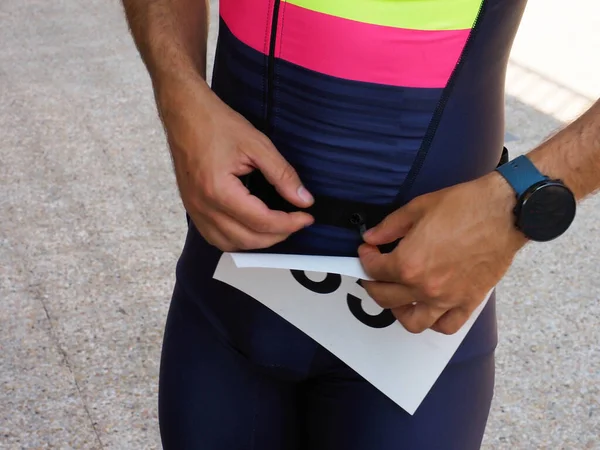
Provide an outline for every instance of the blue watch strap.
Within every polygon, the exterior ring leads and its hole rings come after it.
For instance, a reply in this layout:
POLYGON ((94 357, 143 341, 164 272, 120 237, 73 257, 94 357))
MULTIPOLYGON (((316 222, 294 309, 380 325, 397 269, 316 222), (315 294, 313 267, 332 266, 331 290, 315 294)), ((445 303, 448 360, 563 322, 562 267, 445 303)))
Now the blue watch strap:
POLYGON ((500 166, 496 169, 507 181, 515 191, 518 197, 520 197, 533 185, 541 181, 547 180, 549 177, 544 176, 525 155, 521 155, 509 162, 500 166))

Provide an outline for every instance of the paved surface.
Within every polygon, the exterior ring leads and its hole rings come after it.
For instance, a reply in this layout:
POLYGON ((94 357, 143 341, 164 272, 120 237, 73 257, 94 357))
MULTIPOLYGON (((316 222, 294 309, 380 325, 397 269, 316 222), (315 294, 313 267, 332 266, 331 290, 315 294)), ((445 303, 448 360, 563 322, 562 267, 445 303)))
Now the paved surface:
MULTIPOLYGON (((0 11, 0 449, 68 448, 85 449, 159 449, 156 404, 159 350, 176 260, 183 242, 184 220, 161 130, 155 114, 148 79, 132 45, 117 1, 35 0, 1 0, 0 11)), ((484 449, 600 449, 600 282, 598 278, 600 197, 585 202, 572 229, 562 239, 550 244, 529 247, 522 252, 500 287, 499 313, 501 342, 498 352, 497 389, 484 449)), ((516 153, 532 147, 599 95, 597 54, 599 9, 597 1, 570 0, 568 11, 558 0, 532 0, 514 51, 507 87, 507 140, 516 153)))

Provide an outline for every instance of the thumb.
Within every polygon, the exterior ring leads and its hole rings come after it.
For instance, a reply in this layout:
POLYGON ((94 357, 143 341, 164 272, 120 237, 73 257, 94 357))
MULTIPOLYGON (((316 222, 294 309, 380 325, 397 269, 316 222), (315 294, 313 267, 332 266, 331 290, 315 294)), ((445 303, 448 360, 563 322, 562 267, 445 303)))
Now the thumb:
POLYGON ((269 145, 263 147, 259 155, 253 155, 252 161, 256 168, 260 170, 270 184, 274 186, 281 196, 291 203, 298 207, 305 208, 311 206, 314 201, 312 196, 302 183, 296 171, 277 150, 274 146, 269 145))
POLYGON ((409 203, 386 217, 385 219, 376 226, 364 233, 363 238, 365 242, 373 246, 378 246, 392 242, 406 235, 417 219, 418 213, 416 209, 409 203))

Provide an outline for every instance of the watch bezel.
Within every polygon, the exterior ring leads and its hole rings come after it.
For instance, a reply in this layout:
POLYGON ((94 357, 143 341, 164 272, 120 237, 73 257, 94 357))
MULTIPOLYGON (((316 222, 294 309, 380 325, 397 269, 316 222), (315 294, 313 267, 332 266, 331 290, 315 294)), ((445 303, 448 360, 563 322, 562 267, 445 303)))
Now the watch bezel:
POLYGON ((515 209, 516 223, 517 228, 528 238, 535 241, 542 242, 549 241, 557 238, 566 232, 572 223, 575 217, 577 203, 573 193, 561 180, 555 179, 547 179, 538 182, 529 187, 518 199, 515 209), (567 198, 566 202, 569 207, 565 212, 569 216, 561 223, 562 227, 555 230, 551 233, 545 232, 535 232, 530 225, 531 219, 526 213, 527 207, 533 200, 537 196, 542 193, 550 187, 559 188, 567 198))

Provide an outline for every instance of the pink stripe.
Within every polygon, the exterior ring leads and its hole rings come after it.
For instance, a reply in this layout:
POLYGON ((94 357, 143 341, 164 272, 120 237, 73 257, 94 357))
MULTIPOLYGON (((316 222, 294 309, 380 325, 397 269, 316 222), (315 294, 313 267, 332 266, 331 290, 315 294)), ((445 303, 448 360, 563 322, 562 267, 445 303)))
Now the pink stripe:
MULTIPOLYGON (((280 8, 276 56, 290 62, 311 70, 344 79, 407 87, 436 88, 445 87, 465 45, 470 30, 419 31, 368 24, 327 15, 282 2, 280 8)), ((263 53, 268 53, 270 29, 270 7, 273 0, 221 0, 221 16, 236 37, 249 46, 263 53)))
MULTIPOLYGON (((219 8, 220 16, 234 35, 245 44, 258 51, 264 54, 269 54, 269 47, 272 18, 273 4, 275 0, 220 0, 219 8)), ((279 19, 281 19, 283 3, 280 7, 279 19)))

